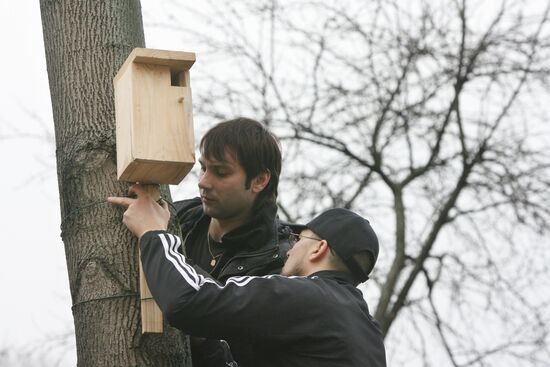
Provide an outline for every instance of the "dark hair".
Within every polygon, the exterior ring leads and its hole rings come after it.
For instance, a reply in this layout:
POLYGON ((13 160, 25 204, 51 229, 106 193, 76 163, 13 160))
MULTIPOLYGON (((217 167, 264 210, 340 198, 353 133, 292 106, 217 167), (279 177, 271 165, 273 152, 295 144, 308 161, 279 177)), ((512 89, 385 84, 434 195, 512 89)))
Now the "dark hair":
POLYGON ((262 172, 270 172, 270 179, 268 185, 261 191, 254 205, 256 209, 268 202, 275 203, 277 198, 277 190, 281 168, 281 152, 277 139, 266 127, 259 122, 248 118, 241 117, 234 119, 220 122, 209 130, 202 138, 200 144, 200 153, 208 159, 213 158, 220 161, 225 160, 225 154, 227 150, 234 154, 246 173, 246 189, 250 187, 252 179, 262 172))

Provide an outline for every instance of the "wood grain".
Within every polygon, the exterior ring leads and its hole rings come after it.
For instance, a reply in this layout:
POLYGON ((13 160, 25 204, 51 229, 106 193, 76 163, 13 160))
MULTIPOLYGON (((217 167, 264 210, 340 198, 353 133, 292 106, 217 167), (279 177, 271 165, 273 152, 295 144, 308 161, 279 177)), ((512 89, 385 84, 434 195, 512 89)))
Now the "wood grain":
POLYGON ((117 174, 120 181, 166 184, 178 184, 188 174, 195 162, 194 145, 194 135, 192 113, 190 78, 188 68, 194 63, 194 53, 154 50, 139 48, 133 51, 123 65, 114 80, 117 127, 117 174), (178 85, 173 85, 174 79, 178 85))

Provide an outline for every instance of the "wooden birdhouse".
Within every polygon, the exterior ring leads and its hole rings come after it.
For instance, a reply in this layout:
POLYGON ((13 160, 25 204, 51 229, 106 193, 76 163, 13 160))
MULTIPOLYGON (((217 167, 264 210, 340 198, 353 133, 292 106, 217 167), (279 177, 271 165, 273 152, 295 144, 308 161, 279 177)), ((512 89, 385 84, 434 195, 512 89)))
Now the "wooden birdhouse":
POLYGON ((195 53, 136 48, 131 53, 114 78, 116 120, 117 160, 117 176, 120 181, 161 184, 178 184, 191 169, 195 161, 190 78, 189 70, 195 61, 195 53))
MULTIPOLYGON (((191 169, 195 161, 191 92, 189 70, 195 61, 195 53, 136 48, 130 54, 114 78, 117 156, 117 176, 120 181, 155 185, 142 186, 155 201, 160 197, 159 184, 178 184, 191 169)), ((143 333, 163 333, 163 319, 161 311, 151 295, 140 262, 141 321, 143 333)))

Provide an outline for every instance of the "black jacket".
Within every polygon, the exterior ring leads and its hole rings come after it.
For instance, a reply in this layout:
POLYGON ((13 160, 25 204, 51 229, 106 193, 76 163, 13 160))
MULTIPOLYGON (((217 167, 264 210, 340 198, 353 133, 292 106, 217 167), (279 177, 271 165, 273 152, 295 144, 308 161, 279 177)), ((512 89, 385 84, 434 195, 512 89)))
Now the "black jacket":
MULTIPOLYGON (((290 227, 281 224, 276 218, 276 204, 268 204, 258 210, 252 220, 230 232, 222 236, 222 243, 227 250, 221 257, 225 258, 218 262, 224 266, 219 269, 216 267, 212 273, 213 277, 222 282, 232 276, 278 274, 283 267, 287 252, 291 247, 288 240, 290 227)), ((188 256, 192 247, 198 243, 197 238, 206 235, 207 225, 211 218, 203 213, 200 197, 188 200, 180 201, 173 203, 177 211, 177 217, 182 230, 184 254, 188 256)))
POLYGON ((181 239, 164 231, 152 231, 145 234, 140 241, 142 263, 147 281, 153 295, 170 324, 198 336, 219 339, 238 339, 251 345, 253 353, 248 361, 242 361, 244 365, 269 367, 273 366, 314 367, 333 366, 385 366, 385 356, 382 335, 371 315, 360 291, 352 285, 351 281, 345 273, 330 271, 319 272, 308 277, 287 277, 272 275, 262 277, 252 276, 230 277, 224 285, 196 272, 178 250, 181 245, 181 239))
MULTIPOLYGON (((255 215, 250 221, 223 236, 222 241, 225 251, 214 269, 209 272, 211 276, 223 283, 231 276, 279 274, 286 258, 286 254, 291 246, 289 242, 290 226, 279 222, 276 217, 276 204, 267 204, 256 210, 255 215)), ((211 218, 203 213, 202 204, 200 198, 195 198, 174 203, 184 239, 183 252, 187 257, 197 261, 190 255, 196 246, 200 245, 207 234, 207 229, 211 218)), ((215 367, 220 365, 220 359, 227 360, 226 356, 232 354, 238 361, 250 359, 251 347, 249 343, 234 339, 229 341, 231 346, 231 353, 227 348, 227 344, 211 341, 206 342, 201 346, 192 346, 193 367, 215 367)), ((207 275, 202 269, 196 268, 197 272, 207 275)), ((247 365, 241 363, 241 367, 247 367, 247 365)))

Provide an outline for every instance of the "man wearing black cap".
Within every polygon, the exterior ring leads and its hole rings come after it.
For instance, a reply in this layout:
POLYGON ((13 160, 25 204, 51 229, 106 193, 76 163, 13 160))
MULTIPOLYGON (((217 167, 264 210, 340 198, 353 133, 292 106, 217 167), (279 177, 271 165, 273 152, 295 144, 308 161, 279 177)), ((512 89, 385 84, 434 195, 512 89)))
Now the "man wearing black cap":
POLYGON ((377 238, 368 221, 356 214, 346 209, 336 208, 327 211, 317 217, 304 226, 294 226, 295 229, 301 230, 301 234, 293 234, 295 245, 287 254, 288 258, 281 272, 282 275, 298 275, 307 276, 318 269, 317 265, 346 273, 350 276, 354 285, 364 282, 373 268, 378 256, 379 247, 377 238), (323 259, 327 262, 319 265, 316 261, 308 261, 302 256, 308 254, 309 246, 323 246, 322 250, 329 249, 329 254, 323 259))
MULTIPOLYGON (((125 223, 140 240, 142 262, 148 285, 168 322, 192 335, 218 339, 239 339, 251 345, 252 353, 249 360, 239 360, 239 366, 316 366, 386 366, 382 334, 371 315, 361 293, 354 285, 366 280, 376 261, 378 254, 378 240, 368 221, 347 209, 331 209, 319 215, 294 236, 297 241, 287 254, 288 258, 281 275, 231 277, 223 284, 196 271, 178 250, 182 239, 165 231, 170 214, 166 205, 160 206, 142 192, 127 208, 133 212, 125 223)), ((226 366, 236 365, 227 360, 226 366)))

